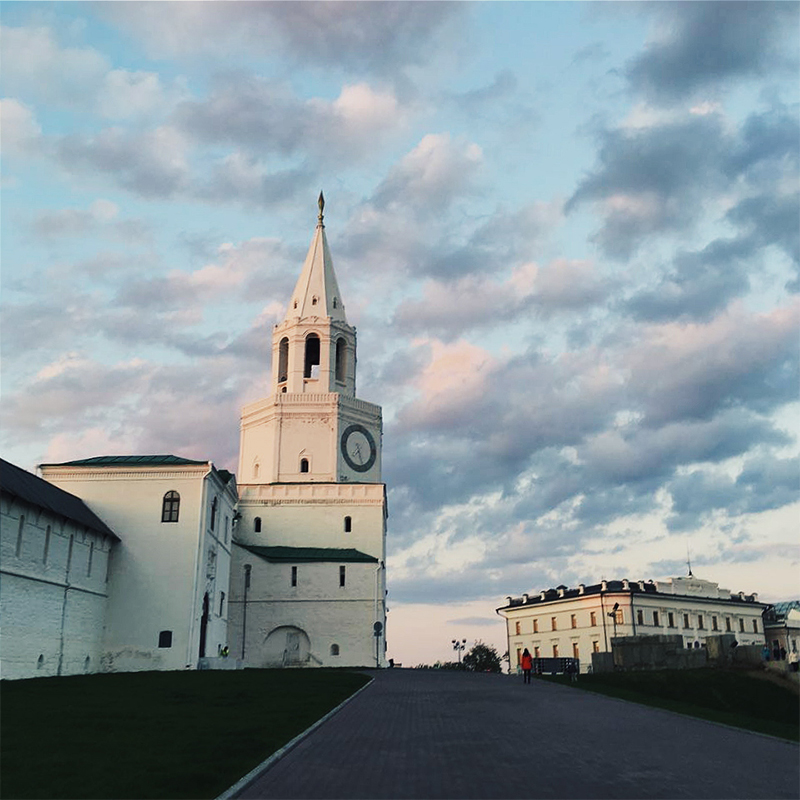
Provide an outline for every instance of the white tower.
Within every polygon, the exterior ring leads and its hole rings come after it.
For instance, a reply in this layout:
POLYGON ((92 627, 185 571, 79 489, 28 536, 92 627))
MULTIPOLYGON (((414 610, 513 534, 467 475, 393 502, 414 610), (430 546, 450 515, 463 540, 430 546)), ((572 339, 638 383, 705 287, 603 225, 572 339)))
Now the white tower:
POLYGON ((348 324, 323 225, 324 198, 320 193, 318 225, 283 321, 273 328, 272 395, 242 409, 239 470, 240 504, 232 567, 229 630, 232 655, 252 666, 284 665, 383 666, 385 648, 385 487, 381 480, 382 409, 356 398, 356 330, 348 324))

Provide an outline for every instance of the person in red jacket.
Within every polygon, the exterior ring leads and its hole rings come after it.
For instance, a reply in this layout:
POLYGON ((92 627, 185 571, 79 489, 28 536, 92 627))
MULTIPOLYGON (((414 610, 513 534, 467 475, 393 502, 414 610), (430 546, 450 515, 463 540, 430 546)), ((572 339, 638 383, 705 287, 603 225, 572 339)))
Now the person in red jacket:
POLYGON ((533 665, 533 659, 528 649, 525 647, 520 662, 523 673, 523 679, 526 684, 530 683, 531 679, 531 672, 533 665))

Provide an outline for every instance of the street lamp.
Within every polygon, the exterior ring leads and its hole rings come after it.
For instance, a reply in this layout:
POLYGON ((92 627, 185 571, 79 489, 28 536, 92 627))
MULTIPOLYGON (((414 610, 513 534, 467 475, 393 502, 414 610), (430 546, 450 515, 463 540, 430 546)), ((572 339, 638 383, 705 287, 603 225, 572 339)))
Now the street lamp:
POLYGON ((458 656, 458 663, 461 664, 461 652, 465 649, 466 643, 466 639, 458 640, 452 640, 453 649, 457 652, 458 656))

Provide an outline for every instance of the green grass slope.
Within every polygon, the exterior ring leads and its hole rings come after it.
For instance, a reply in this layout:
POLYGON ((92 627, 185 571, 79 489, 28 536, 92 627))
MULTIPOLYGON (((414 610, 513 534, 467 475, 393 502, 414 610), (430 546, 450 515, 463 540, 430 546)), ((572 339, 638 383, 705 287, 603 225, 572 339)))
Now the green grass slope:
POLYGON ((366 675, 335 670, 246 670, 242 671, 160 672, 93 675, 3 682, 0 691, 0 756, 2 760, 2 798, 25 798, 126 800, 130 798, 213 798, 369 681, 366 675))

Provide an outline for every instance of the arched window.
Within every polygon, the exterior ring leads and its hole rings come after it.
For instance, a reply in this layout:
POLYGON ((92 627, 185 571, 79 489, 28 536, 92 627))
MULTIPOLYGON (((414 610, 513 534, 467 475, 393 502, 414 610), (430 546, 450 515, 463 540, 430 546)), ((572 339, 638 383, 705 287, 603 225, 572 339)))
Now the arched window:
POLYGON ((261 532, 261 522, 262 522, 260 517, 255 517, 254 522, 254 531, 257 532, 261 532))
POLYGON ((253 477, 258 479, 260 470, 260 466, 258 462, 256 462, 253 467, 253 477))
POLYGON ((320 361, 320 340, 317 334, 312 333, 307 336, 305 344, 304 377, 307 378, 317 377, 320 361))
POLYGON ((169 491, 164 495, 162 505, 162 522, 178 522, 179 517, 180 497, 176 491, 169 491))
POLYGON ((344 532, 348 533, 352 531, 352 518, 349 516, 344 516, 344 532))
POLYGON ((330 655, 333 656, 338 656, 340 651, 339 646, 339 645, 335 643, 331 645, 330 650, 330 655))
POLYGON ((278 382, 283 382, 287 380, 288 372, 289 338, 284 338, 280 341, 279 348, 278 382))
POLYGON ((212 532, 215 528, 216 520, 218 505, 218 499, 215 497, 213 500, 211 510, 211 517, 210 524, 212 532))
POLYGON ((335 362, 335 375, 336 381, 343 383, 346 381, 347 363, 347 346, 344 338, 339 338, 336 343, 335 362))
POLYGON ((309 462, 307 458, 302 458, 300 462, 300 473, 309 473, 309 462))

